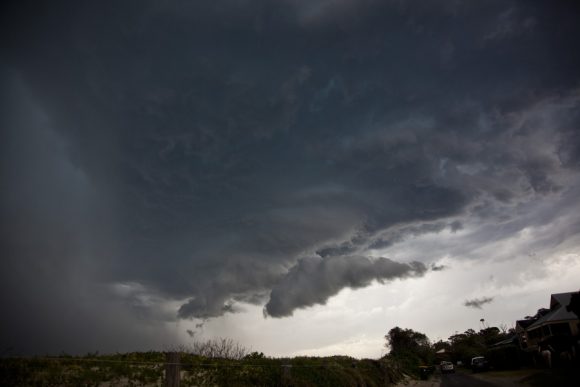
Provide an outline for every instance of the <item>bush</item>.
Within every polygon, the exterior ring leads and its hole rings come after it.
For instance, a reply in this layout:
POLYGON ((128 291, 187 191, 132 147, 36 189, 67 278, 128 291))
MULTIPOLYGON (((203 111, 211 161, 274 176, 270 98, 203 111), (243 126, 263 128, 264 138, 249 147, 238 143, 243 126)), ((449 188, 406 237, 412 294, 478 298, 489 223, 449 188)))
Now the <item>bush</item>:
POLYGON ((218 338, 216 339, 212 339, 205 341, 196 341, 190 346, 186 352, 196 355, 212 359, 214 358, 238 360, 242 359, 248 354, 249 350, 237 342, 229 338, 218 338))

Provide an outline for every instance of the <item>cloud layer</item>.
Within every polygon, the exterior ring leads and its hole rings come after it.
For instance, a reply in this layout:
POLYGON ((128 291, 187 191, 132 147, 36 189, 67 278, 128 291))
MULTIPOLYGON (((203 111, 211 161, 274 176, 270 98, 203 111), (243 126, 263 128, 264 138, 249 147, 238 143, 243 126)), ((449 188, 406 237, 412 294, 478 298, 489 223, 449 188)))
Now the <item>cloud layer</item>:
MULTIPOLYGON (((519 234, 528 227, 556 227, 573 201, 580 165, 580 57, 578 53, 578 7, 564 2, 550 5, 524 1, 453 2, 347 1, 292 1, 140 2, 34 4, 14 2, 3 11, 2 34, 8 37, 2 56, 2 178, 5 188, 1 197, 3 247, 0 278, 3 310, 20 305, 4 322, 28 348, 41 348, 26 337, 34 324, 51 326, 44 348, 54 349, 65 332, 85 333, 52 321, 53 312, 72 307, 74 319, 102 321, 102 313, 86 305, 123 309, 124 319, 108 340, 115 346, 129 325, 142 326, 143 335, 180 319, 208 319, 243 310, 244 304, 264 306, 267 314, 274 317, 290 316, 297 309, 324 304, 344 287, 361 288, 371 283, 425 275, 427 266, 440 271, 440 251, 426 249, 411 256, 393 256, 396 246, 422 236, 462 233, 465 223, 485 231, 464 238, 469 244, 443 247, 463 259, 483 259, 478 248, 519 234)), ((567 231, 533 244, 535 249, 568 243, 580 230, 580 222, 567 219, 567 231)), ((158 342, 136 337, 135 342, 158 342)))

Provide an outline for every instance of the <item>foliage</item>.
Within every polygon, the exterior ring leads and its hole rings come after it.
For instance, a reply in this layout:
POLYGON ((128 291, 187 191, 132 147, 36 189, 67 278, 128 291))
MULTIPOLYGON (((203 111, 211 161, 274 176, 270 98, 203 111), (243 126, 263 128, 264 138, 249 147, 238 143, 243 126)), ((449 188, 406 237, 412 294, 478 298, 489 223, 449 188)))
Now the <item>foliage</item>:
POLYGON ((390 348, 390 353, 394 355, 400 353, 411 351, 415 352, 430 345, 429 340, 425 334, 408 329, 403 329, 396 327, 390 330, 386 338, 388 347, 390 348))
POLYGON ((445 355, 437 360, 450 360, 454 362, 461 361, 465 364, 470 364, 471 358, 478 356, 489 356, 493 362, 506 367, 512 367, 517 358, 514 354, 515 348, 497 348, 490 350, 491 346, 511 336, 512 332, 507 329, 500 329, 496 327, 485 327, 478 332, 470 328, 462 333, 457 333, 451 336, 447 341, 439 340, 431 345, 428 338, 425 334, 408 329, 396 327, 389 331, 385 337, 387 341, 386 345, 390 350, 389 357, 397 363, 405 373, 418 376, 418 366, 423 365, 433 365, 436 359, 435 353, 441 349, 445 349, 445 355))
POLYGON ((391 329, 385 337, 387 341, 386 345, 390 350, 389 357, 397 362, 406 373, 412 374, 418 377, 419 366, 424 365, 431 365, 434 360, 434 350, 428 338, 425 334, 409 329, 404 329, 396 327, 391 329))
POLYGON ((449 342, 441 340, 437 341, 438 342, 433 343, 433 350, 436 352, 443 349, 445 352, 449 353, 451 350, 451 345, 449 342))
POLYGON ((449 337, 452 360, 455 361, 461 361, 465 364, 469 364, 471 358, 478 356, 483 355, 486 349, 485 343, 482 337, 476 333, 473 329, 469 329, 462 333, 455 334, 449 337))
POLYGON ((261 352, 252 352, 244 357, 245 360, 253 360, 264 359, 266 356, 261 352))
POLYGON ((82 385, 95 386, 105 383, 112 385, 158 385, 161 381, 163 368, 162 363, 164 357, 162 353, 131 353, 123 354, 97 356, 96 354, 89 354, 83 357, 76 357, 70 356, 60 357, 26 358, 4 358, 0 360, 0 385, 82 385), (154 354, 158 362, 151 362, 151 354, 154 354))
MULTIPOLYGON (((344 356, 324 357, 270 358, 259 352, 252 353, 241 359, 211 358, 188 352, 181 352, 180 357, 182 375, 181 386, 269 386, 286 384, 296 386, 378 386, 396 382, 401 379, 402 375, 396 364, 387 359, 381 360, 359 360, 344 356)), ((79 385, 88 386, 106 385, 111 386, 163 386, 165 354, 161 352, 135 352, 122 354, 100 355, 95 353, 80 357, 8 358, 0 358, 0 385, 73 386, 79 385)))
POLYGON ((215 339, 211 339, 206 341, 195 341, 186 352, 208 358, 234 359, 237 360, 244 358, 248 354, 249 350, 237 342, 229 338, 219 338, 215 339))
POLYGON ((471 359, 476 356, 486 356, 489 352, 489 346, 502 340, 510 336, 510 332, 506 331, 502 332, 498 327, 486 327, 477 332, 472 329, 469 329, 462 333, 455 334, 449 337, 448 343, 449 345, 448 350, 454 362, 461 361, 465 364, 469 364, 471 359))

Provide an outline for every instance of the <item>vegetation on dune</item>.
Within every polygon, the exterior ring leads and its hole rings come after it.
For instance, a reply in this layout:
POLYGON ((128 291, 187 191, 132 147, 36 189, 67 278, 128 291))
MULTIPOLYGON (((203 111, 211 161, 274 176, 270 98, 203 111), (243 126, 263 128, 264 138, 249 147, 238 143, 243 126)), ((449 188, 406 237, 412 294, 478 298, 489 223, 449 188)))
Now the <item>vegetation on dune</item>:
POLYGON ((37 386, 68 385, 77 385, 96 386, 105 384, 112 385, 124 385, 135 386, 159 384, 163 371, 164 354, 159 352, 144 352, 140 353, 134 353, 107 355, 88 354, 84 356, 70 356, 62 354, 57 356, 26 358, 6 358, 0 359, 0 385, 33 385, 37 386))
MULTIPOLYGON (((274 386, 278 385, 311 386, 383 386, 395 383, 403 377, 397 365, 389 359, 375 360, 366 359, 360 360, 345 356, 319 357, 271 358, 259 352, 240 351, 241 347, 232 341, 224 341, 220 339, 192 346, 188 351, 180 350, 181 386, 227 386, 274 386)), ((55 357, 19 358, 0 358, 0 385, 25 385, 46 386, 61 385, 106 386, 160 386, 164 384, 165 354, 161 352, 137 352, 133 353, 104 355, 92 354, 75 357, 64 355, 55 357)))

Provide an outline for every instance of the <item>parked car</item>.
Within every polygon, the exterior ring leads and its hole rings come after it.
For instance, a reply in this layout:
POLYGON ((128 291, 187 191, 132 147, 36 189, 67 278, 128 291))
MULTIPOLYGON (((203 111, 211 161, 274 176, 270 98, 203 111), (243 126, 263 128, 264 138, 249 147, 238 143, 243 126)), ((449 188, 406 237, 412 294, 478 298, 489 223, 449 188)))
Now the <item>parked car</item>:
POLYGON ((454 364, 448 361, 443 361, 440 363, 440 367, 441 373, 454 373, 455 371, 454 364))
POLYGON ((482 356, 476 356, 478 357, 473 357, 471 360, 471 366, 472 372, 478 372, 485 371, 489 369, 489 364, 486 358, 482 356))

